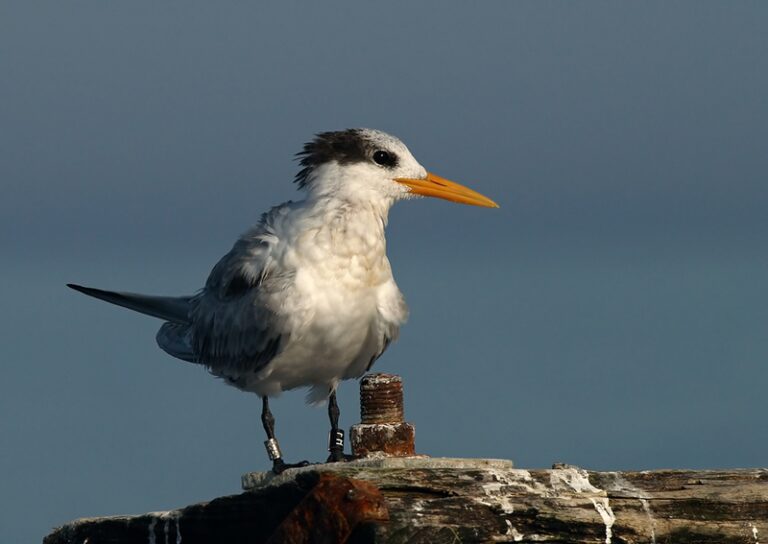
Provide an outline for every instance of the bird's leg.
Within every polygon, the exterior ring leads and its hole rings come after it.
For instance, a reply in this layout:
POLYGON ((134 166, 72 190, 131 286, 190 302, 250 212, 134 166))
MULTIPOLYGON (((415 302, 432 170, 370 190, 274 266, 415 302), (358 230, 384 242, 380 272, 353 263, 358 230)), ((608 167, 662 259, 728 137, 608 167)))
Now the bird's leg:
POLYGON ((329 445, 328 447, 330 454, 328 458, 328 462, 336 462, 348 460, 352 458, 344 455, 344 431, 340 429, 338 424, 339 420, 340 412, 337 402, 335 389, 329 396, 328 405, 328 411, 331 427, 329 434, 329 445))
POLYGON ((289 464, 284 462, 280 448, 275 436, 274 429, 275 419, 269 408, 268 397, 264 396, 262 399, 263 404, 261 418, 268 440, 264 442, 268 455, 273 464, 272 470, 275 474, 279 474, 288 468, 307 466, 309 463, 305 461, 293 464, 289 464))

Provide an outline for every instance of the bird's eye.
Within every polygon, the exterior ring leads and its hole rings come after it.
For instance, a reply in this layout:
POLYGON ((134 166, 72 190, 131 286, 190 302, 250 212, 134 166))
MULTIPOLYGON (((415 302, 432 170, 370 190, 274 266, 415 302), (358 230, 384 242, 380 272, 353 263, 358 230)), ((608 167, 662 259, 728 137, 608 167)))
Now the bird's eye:
POLYGON ((397 160, 395 155, 386 151, 382 150, 378 150, 374 152, 373 157, 372 156, 374 162, 382 166, 391 167, 395 166, 397 160))

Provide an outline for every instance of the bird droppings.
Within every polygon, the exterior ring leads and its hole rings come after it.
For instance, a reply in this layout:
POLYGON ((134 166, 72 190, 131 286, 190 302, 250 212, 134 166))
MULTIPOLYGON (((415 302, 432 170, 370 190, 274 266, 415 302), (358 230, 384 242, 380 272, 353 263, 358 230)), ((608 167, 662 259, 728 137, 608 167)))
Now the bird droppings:
POLYGON ((148 528, 148 544, 158 544, 157 539, 157 527, 158 521, 163 521, 163 539, 162 544, 182 544, 181 530, 180 525, 180 512, 177 510, 170 510, 172 511, 152 512, 148 514, 151 518, 148 528), (170 530, 173 522, 173 538, 170 540, 170 530))
POLYGON ((616 520, 616 518, 610 506, 606 491, 597 488, 590 483, 587 472, 582 468, 568 466, 567 468, 556 469, 551 471, 551 483, 553 488, 557 488, 559 484, 564 484, 578 493, 587 493, 592 495, 590 499, 600 517, 605 525, 605 544, 611 544, 612 538, 612 528, 616 520))
POLYGON ((649 501, 645 498, 641 498, 640 501, 642 507, 648 518, 650 528, 651 544, 656 544, 656 539, 655 530, 656 522, 654 518, 650 509, 649 501))
POLYGON ((616 519, 609 505, 609 502, 607 498, 600 499, 598 498, 590 498, 600 516, 605 524, 606 537, 605 540, 606 544, 611 544, 612 538, 612 527, 616 519))
POLYGON ((507 527, 506 535, 512 537, 515 542, 520 542, 525 538, 524 535, 519 532, 512 524, 510 520, 505 520, 507 527))
POLYGON ((760 544, 759 536, 768 530, 765 514, 768 503, 768 469, 716 471, 673 470, 644 472, 597 472, 569 466, 548 470, 516 470, 510 462, 504 460, 382 457, 342 463, 322 464, 287 470, 279 475, 268 473, 249 474, 244 477, 246 492, 168 512, 72 521, 45 538, 45 544, 66 544, 90 542, 120 542, 115 536, 130 530, 138 542, 161 544, 181 543, 179 519, 184 526, 184 541, 208 541, 200 535, 222 534, 221 541, 267 541, 274 529, 303 499, 313 483, 331 474, 351 480, 367 482, 379 489, 391 517, 388 524, 375 529, 397 535, 397 542, 496 542, 662 543, 743 542, 760 544), (688 486, 687 480, 699 479, 703 484, 688 486))
POLYGON ((656 521, 651 510, 647 494, 641 489, 631 483, 618 472, 613 472, 609 473, 604 473, 611 478, 607 478, 610 483, 610 487, 611 491, 614 495, 618 493, 625 495, 638 497, 642 510, 647 518, 651 541, 651 544, 656 544, 656 521))
POLYGON ((532 477, 529 471, 519 469, 508 471, 491 469, 487 471, 492 480, 483 484, 482 488, 489 501, 480 498, 481 503, 488 505, 503 514, 513 514, 515 510, 515 501, 520 493, 552 498, 574 492, 580 495, 586 495, 605 527, 605 544, 612 544, 612 529, 616 519, 610 505, 606 491, 598 488, 591 484, 586 471, 580 468, 558 463, 555 468, 549 472, 549 485, 532 477))
MULTIPOLYGON (((510 479, 504 470, 489 469, 487 472, 491 479, 490 482, 483 483, 481 487, 484 493, 492 501, 488 502, 481 499, 478 501, 498 510, 505 514, 510 514, 514 512, 515 508, 514 503, 511 499, 509 492, 514 487, 514 480, 510 479)), ((530 474, 523 470, 514 471, 524 476, 522 478, 530 478, 530 474)))
MULTIPOLYGON (((634 485, 630 482, 618 472, 607 472, 603 474, 607 484, 606 487, 610 489, 612 495, 628 496, 637 497, 643 511, 647 519, 651 544, 656 544, 656 520, 650 507, 649 496, 646 492, 634 485)), ((698 480, 700 484, 702 480, 698 480)))

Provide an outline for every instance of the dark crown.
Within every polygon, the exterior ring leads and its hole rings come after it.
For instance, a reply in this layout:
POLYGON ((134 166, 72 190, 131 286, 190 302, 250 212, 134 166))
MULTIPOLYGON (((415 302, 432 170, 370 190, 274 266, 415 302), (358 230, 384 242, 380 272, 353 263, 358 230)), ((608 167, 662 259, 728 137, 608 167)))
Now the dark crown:
POLYGON ((347 130, 318 133, 312 141, 304 144, 303 149, 296 156, 302 168, 296 175, 294 181, 301 188, 306 187, 311 181, 311 175, 315 169, 321 165, 335 161, 341 165, 367 161, 372 154, 374 146, 361 129, 345 129, 347 130))

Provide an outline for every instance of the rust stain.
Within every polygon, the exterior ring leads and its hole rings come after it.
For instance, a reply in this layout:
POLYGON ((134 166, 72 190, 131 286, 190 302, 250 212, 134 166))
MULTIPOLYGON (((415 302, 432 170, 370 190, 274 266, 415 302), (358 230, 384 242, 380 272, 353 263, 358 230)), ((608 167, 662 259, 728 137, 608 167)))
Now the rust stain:
POLYGON ((383 374, 370 374, 361 378, 360 387, 361 409, 361 420, 363 424, 390 423, 398 423, 404 420, 403 396, 403 386, 401 378, 397 375, 383 374))
POLYGON ((387 506, 378 488, 370 482, 352 479, 328 473, 321 473, 317 484, 282 522, 266 542, 270 544, 318 544, 345 543, 357 525, 364 523, 382 523, 388 521, 389 517, 387 506))
POLYGON ((353 426, 350 435, 353 454, 358 457, 364 457, 373 453, 382 453, 393 456, 411 456, 415 454, 415 430, 412 424, 406 423, 398 423, 396 424, 359 424, 353 426))

